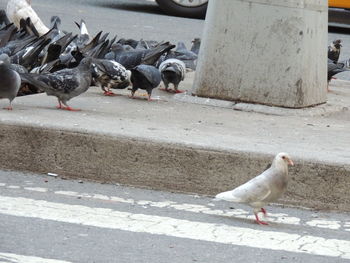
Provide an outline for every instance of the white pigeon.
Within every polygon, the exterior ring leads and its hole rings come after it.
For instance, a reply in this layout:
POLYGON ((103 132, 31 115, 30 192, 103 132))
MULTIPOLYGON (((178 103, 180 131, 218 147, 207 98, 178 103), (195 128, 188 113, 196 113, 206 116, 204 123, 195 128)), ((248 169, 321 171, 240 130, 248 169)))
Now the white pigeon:
POLYGON ((288 171, 288 165, 295 165, 287 153, 278 153, 274 159, 270 168, 265 171, 261 174, 245 183, 230 191, 223 192, 216 195, 216 199, 224 200, 239 203, 247 204, 254 208, 254 213, 257 223, 260 224, 267 225, 268 223, 260 220, 257 213, 261 212, 266 216, 266 211, 263 207, 269 203, 277 200, 286 190, 289 178, 288 171))
POLYGON ((22 18, 25 19, 30 18, 33 24, 40 36, 46 34, 49 30, 41 20, 37 14, 33 9, 31 6, 31 0, 10 0, 7 5, 7 7, 6 14, 9 20, 15 24, 17 28, 20 28, 20 21, 22 18))

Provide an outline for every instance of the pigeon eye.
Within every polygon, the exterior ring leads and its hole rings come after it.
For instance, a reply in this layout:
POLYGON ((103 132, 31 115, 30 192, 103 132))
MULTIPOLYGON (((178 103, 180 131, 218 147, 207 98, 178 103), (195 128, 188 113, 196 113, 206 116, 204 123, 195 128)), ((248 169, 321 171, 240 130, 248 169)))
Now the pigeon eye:
POLYGON ((286 157, 284 156, 282 156, 282 159, 286 159, 286 157))

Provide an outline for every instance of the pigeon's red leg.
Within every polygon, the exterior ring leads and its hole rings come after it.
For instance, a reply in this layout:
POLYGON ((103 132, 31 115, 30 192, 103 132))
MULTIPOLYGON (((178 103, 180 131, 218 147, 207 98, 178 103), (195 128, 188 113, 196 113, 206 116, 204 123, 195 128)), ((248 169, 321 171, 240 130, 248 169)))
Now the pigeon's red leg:
POLYGON ((8 110, 13 110, 12 106, 11 105, 7 107, 2 108, 8 110))
POLYGON ((118 95, 109 90, 105 91, 104 90, 104 95, 107 96, 114 96, 118 95))
POLYGON ((257 223, 263 225, 268 225, 268 223, 260 220, 258 216, 258 213, 254 212, 256 220, 257 223))
POLYGON ((55 107, 58 109, 63 109, 61 101, 58 100, 59 105, 55 107))
POLYGON ((65 106, 67 107, 62 107, 62 109, 70 111, 81 111, 81 109, 73 108, 69 106, 65 106))
POLYGON ((184 90, 180 90, 176 89, 175 92, 176 93, 184 93, 185 91, 184 90))
POLYGON ((151 97, 150 93, 149 95, 148 93, 148 101, 154 101, 151 97))
POLYGON ((266 216, 267 214, 266 210, 263 208, 261 208, 261 212, 266 216))
POLYGON ((64 106, 63 105, 61 109, 71 111, 81 111, 81 109, 76 109, 71 107, 64 103, 62 103, 64 106))

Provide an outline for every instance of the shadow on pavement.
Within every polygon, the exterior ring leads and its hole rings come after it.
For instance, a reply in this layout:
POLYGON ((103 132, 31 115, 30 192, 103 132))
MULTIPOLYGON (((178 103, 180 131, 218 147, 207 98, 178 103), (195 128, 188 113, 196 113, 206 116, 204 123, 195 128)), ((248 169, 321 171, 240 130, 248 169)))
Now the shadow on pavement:
POLYGON ((101 7, 116 9, 127 11, 139 12, 153 14, 157 14, 164 15, 164 14, 158 6, 157 4, 153 3, 144 4, 142 3, 137 3, 133 2, 135 3, 94 3, 93 5, 101 7))

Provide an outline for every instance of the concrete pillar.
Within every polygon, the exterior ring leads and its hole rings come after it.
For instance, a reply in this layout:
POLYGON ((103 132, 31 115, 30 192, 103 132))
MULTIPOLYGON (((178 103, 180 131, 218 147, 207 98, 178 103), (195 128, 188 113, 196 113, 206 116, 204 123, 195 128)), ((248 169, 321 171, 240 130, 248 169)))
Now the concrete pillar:
POLYGON ((193 89, 192 93, 198 96, 294 108, 300 108, 320 104, 326 102, 327 86, 327 66, 328 0, 210 0, 209 3, 193 89))

